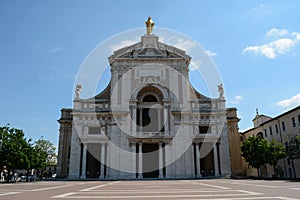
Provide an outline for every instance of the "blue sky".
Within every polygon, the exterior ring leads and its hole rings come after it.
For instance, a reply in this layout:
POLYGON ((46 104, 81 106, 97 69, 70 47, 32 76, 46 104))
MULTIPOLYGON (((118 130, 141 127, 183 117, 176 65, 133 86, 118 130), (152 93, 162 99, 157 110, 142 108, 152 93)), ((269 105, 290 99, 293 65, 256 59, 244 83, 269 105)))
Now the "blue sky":
POLYGON ((251 127, 256 108, 263 114, 275 116, 300 104, 300 22, 300 1, 256 1, 252 0, 244 1, 179 1, 175 0, 169 1, 70 1, 14 1, 0 0, 0 65, 1 71, 0 126, 10 123, 11 126, 23 129, 27 136, 35 140, 42 136, 57 145, 58 141, 59 126, 56 120, 60 118, 60 109, 64 107, 72 107, 73 89, 76 74, 83 60, 95 46, 109 37, 124 31, 144 27, 144 22, 150 14, 158 27, 175 30, 189 36, 211 52, 211 56, 219 70, 223 80, 228 107, 237 107, 240 120, 239 126, 241 130, 251 127))

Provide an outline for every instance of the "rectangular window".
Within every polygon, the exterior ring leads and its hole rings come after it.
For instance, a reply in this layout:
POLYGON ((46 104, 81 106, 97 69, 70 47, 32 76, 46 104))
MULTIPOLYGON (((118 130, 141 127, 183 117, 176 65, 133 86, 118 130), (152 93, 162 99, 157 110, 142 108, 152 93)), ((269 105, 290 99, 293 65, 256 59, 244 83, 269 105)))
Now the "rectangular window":
POLYGON ((300 127, 300 115, 298 115, 298 124, 300 127))
POLYGON ((199 133, 202 134, 210 133, 211 132, 209 126, 202 125, 200 126, 199 127, 199 133))
POLYGON ((265 137, 267 137, 267 130, 265 128, 264 131, 265 137))
POLYGON ((272 135, 272 127, 269 127, 270 135, 272 135))
POLYGON ((277 134, 278 132, 278 125, 276 123, 275 128, 277 134))
POLYGON ((101 128, 99 127, 89 127, 89 134, 101 134, 101 128))
POLYGON ((294 117, 292 117, 292 123, 293 127, 296 127, 296 122, 294 117))
POLYGON ((285 131, 285 124, 283 120, 282 123, 282 130, 285 131))

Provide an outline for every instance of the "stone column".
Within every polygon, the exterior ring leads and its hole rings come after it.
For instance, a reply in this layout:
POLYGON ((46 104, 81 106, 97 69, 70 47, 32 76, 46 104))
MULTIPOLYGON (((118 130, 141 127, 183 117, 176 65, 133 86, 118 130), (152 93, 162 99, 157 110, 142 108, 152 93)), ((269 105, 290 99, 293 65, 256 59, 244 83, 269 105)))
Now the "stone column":
POLYGON ((100 177, 98 178, 103 179, 104 179, 104 171, 105 157, 105 143, 102 143, 101 146, 100 165, 100 177))
POLYGON ((129 102, 129 117, 130 123, 129 130, 131 133, 132 135, 133 129, 133 119, 132 121, 133 115, 133 107, 129 102))
POLYGON ((221 171, 221 175, 224 176, 230 176, 231 174, 231 160, 227 158, 230 158, 229 147, 229 140, 228 135, 227 122, 225 121, 223 129, 220 131, 222 131, 221 138, 221 142, 219 143, 219 147, 221 171))
POLYGON ((219 169, 218 158, 217 143, 213 145, 214 160, 214 166, 215 172, 215 176, 219 176, 219 169))
POLYGON ((139 155, 138 153, 139 158, 138 161, 139 159, 139 163, 138 172, 139 170, 138 178, 141 179, 143 178, 143 163, 142 158, 143 160, 142 151, 142 142, 139 142, 139 155))
POLYGON ((82 158, 82 162, 81 177, 79 178, 85 179, 86 177, 86 162, 87 152, 87 148, 85 144, 83 144, 82 158))
POLYGON ((133 106, 132 107, 132 133, 135 137, 136 135, 136 130, 137 132, 136 127, 137 120, 136 113, 137 109, 135 105, 133 106))
POLYGON ((162 146, 162 142, 159 142, 159 178, 163 178, 163 155, 162 146))
POLYGON ((109 141, 106 145, 106 166, 107 164, 106 171, 106 179, 109 179, 111 175, 111 168, 108 166, 111 166, 111 154, 110 156, 111 149, 110 151, 111 147, 111 143, 109 141))
POLYGON ((166 172, 165 176, 166 178, 170 178, 171 173, 170 172, 170 161, 171 163, 170 158, 171 158, 170 153, 170 146, 171 144, 169 143, 167 144, 165 144, 165 162, 166 160, 165 165, 166 169, 165 174, 166 172))
POLYGON ((164 117, 165 121, 164 119, 165 124, 164 125, 165 129, 165 133, 168 134, 169 134, 169 108, 168 110, 169 105, 164 105, 164 117))
POLYGON ((197 177, 201 177, 202 176, 201 173, 201 169, 200 154, 200 143, 197 143, 196 146, 196 161, 197 173, 197 177))
POLYGON ((136 143, 132 143, 131 146, 132 150, 131 154, 132 152, 132 179, 136 179, 136 143))
POLYGON ((165 157, 166 163, 165 168, 166 166, 166 172, 165 177, 168 178, 173 178, 175 177, 175 173, 174 164, 175 164, 174 160, 175 148, 173 148, 173 146, 172 142, 168 142, 170 143, 165 144, 165 157))
POLYGON ((157 109, 158 118, 158 122, 157 125, 158 123, 157 128, 158 130, 157 131, 160 136, 161 132, 160 132, 162 127, 161 124, 162 124, 161 121, 161 110, 159 106, 157 109))
POLYGON ((76 124, 73 119, 73 123, 75 123, 72 128, 71 145, 70 159, 69 168, 69 173, 68 178, 71 179, 77 179, 79 178, 80 170, 80 164, 79 166, 80 160, 80 149, 81 151, 79 135, 81 135, 81 131, 79 134, 77 131, 77 130, 81 130, 79 126, 76 126, 76 124))
POLYGON ((140 115, 139 118, 140 118, 139 121, 140 123, 139 128, 139 132, 143 133, 142 132, 143 130, 142 127, 143 126, 142 123, 143 117, 142 119, 143 109, 141 108, 139 108, 140 115))

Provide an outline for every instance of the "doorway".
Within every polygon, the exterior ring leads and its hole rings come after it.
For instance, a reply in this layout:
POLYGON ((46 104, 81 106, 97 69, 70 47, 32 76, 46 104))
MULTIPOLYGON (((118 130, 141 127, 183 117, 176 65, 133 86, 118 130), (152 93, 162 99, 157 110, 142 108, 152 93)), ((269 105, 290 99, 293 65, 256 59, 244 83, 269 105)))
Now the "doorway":
POLYGON ((99 159, 95 158, 94 155, 93 155, 88 151, 87 150, 87 155, 86 172, 86 177, 89 178, 98 178, 100 174, 100 163, 99 159))
POLYGON ((143 158, 143 178, 158 178, 159 176, 159 164, 158 162, 159 158, 158 151, 159 147, 158 143, 153 143, 155 144, 143 144, 142 148, 143 158))

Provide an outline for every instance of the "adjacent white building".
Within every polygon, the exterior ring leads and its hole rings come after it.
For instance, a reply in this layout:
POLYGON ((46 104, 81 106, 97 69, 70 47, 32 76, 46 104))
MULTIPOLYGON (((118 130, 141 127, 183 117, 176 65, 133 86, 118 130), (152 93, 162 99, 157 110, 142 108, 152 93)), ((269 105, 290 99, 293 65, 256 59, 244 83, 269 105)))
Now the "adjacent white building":
MULTIPOLYGON (((270 141, 275 140, 281 143, 286 147, 286 146, 291 139, 300 134, 300 106, 285 112, 273 118, 265 115, 262 115, 257 112, 255 117, 253 120, 254 128, 251 129, 242 133, 244 138, 245 139, 251 136, 260 136, 270 141)), ((296 176, 298 179, 300 176, 300 159, 293 160, 295 167, 295 171, 293 170, 292 161, 286 158, 279 161, 277 166, 277 170, 275 173, 272 166, 268 165, 262 166, 261 169, 262 176, 267 177, 271 177, 274 175, 280 176, 286 178, 293 178, 296 176)), ((244 171, 246 175, 251 176, 257 176, 257 172, 256 169, 252 168, 244 161, 243 163, 244 167, 244 171)))

